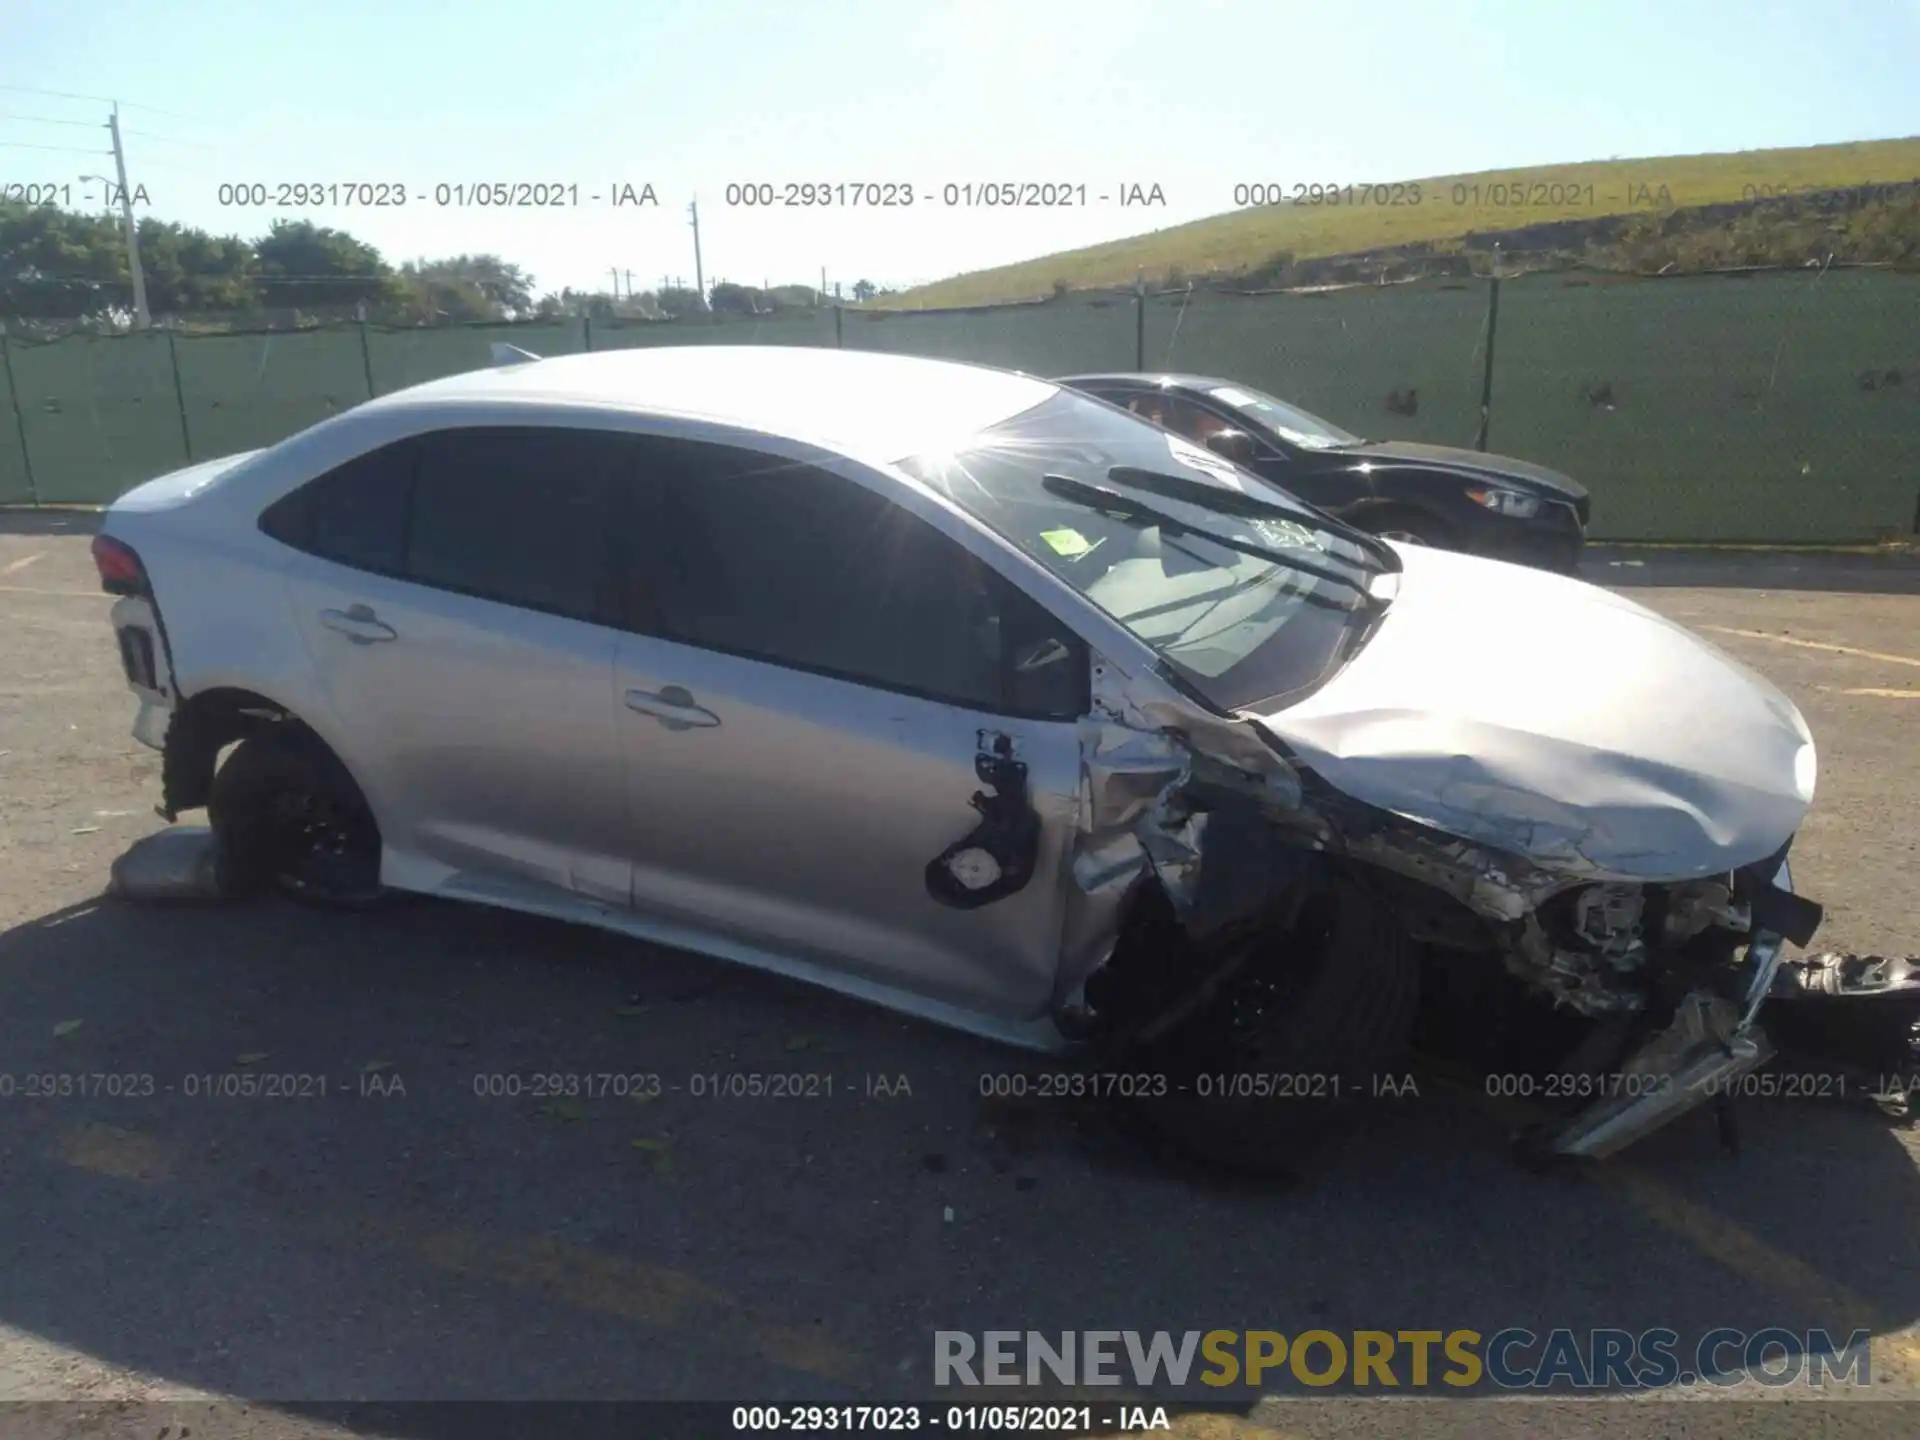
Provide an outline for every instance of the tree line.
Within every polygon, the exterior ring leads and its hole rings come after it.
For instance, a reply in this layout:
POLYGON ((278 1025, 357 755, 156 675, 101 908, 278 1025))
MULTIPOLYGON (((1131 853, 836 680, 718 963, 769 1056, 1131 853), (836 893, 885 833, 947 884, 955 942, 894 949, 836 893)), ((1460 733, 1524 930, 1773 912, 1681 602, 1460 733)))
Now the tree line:
MULTIPOLYGON (((321 318, 355 314, 382 325, 415 325, 558 318, 562 315, 672 317, 708 310, 720 313, 757 313, 818 306, 822 296, 804 284, 755 288, 722 281, 703 298, 693 287, 673 285, 627 296, 567 288, 537 294, 534 276, 492 253, 468 254, 390 264, 374 246, 346 232, 304 220, 279 220, 263 235, 249 241, 147 216, 135 224, 149 314, 240 321, 269 314, 321 318)), ((0 202, 0 315, 31 321, 124 323, 134 307, 126 234, 117 219, 50 206, 0 202)), ((854 299, 869 299, 882 292, 863 279, 854 288, 854 299)))

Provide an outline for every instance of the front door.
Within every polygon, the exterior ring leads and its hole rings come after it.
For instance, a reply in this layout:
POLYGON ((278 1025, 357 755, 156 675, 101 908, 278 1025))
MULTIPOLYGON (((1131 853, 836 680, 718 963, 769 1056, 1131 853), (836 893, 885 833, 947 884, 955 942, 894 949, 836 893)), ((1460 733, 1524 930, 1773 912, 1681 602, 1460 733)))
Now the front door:
POLYGON ((617 654, 618 717, 627 770, 636 907, 859 978, 1018 1019, 1043 1014, 1052 993, 1063 918, 1063 881, 1080 777, 1076 718, 1086 710, 1086 649, 1028 598, 930 522, 850 477, 737 448, 660 439, 638 527, 635 619, 617 654))

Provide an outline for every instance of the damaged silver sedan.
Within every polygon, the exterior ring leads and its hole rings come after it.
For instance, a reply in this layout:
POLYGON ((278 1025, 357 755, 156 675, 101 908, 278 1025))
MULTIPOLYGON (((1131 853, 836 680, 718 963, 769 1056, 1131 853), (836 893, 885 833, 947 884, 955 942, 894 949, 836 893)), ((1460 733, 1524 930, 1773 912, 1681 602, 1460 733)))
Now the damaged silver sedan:
POLYGON ((1567 1064, 1604 1080, 1532 1142, 1545 1154, 1606 1155, 1768 1058, 1759 1016, 1788 939, 1805 944, 1820 910, 1793 894, 1785 856, 1813 796, 1816 753, 1802 716, 1769 684, 1689 632, 1614 594, 1556 575, 1370 537, 1124 410, 1039 380, 987 368, 854 352, 700 346, 525 360, 384 396, 267 449, 150 481, 113 506, 94 547, 145 741, 164 752, 164 815, 207 807, 223 891, 277 887, 326 904, 370 904, 396 889, 466 899, 594 924, 788 974, 996 1039, 1161 1078, 1142 1111, 1191 1151, 1247 1168, 1276 1168, 1405 1056, 1438 976, 1494 976, 1583 1027, 1567 1064))

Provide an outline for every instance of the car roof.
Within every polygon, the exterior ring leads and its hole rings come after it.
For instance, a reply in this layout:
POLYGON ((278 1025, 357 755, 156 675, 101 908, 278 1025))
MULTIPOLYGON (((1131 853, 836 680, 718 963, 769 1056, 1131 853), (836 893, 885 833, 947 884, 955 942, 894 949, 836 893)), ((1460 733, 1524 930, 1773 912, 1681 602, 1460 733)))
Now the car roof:
POLYGON ((605 406, 637 414, 692 417, 811 443, 886 463, 958 439, 1031 408, 1059 391, 1049 380, 979 365, 883 353, 778 345, 678 345, 641 347, 573 354, 471 371, 423 383, 367 402, 362 411, 494 402, 520 407, 540 404, 605 406))
POLYGON ((1059 385, 1076 388, 1084 384, 1119 383, 1141 388, 1180 388, 1201 390, 1234 385, 1234 382, 1222 378, 1178 372, 1101 372, 1059 377, 1054 382, 1059 385))

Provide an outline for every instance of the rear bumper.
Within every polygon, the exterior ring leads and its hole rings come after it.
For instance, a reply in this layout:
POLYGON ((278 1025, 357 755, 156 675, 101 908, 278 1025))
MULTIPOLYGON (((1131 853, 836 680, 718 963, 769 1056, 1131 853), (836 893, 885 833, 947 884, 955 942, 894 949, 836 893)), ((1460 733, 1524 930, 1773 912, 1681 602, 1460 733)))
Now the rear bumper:
POLYGON ((129 688, 141 703, 133 727, 133 737, 152 748, 162 750, 173 711, 173 686, 165 639, 151 601, 141 596, 125 596, 116 601, 110 613, 124 675, 129 688))
POLYGON ((132 731, 134 738, 151 749, 164 752, 167 736, 174 711, 170 703, 142 697, 132 731))

